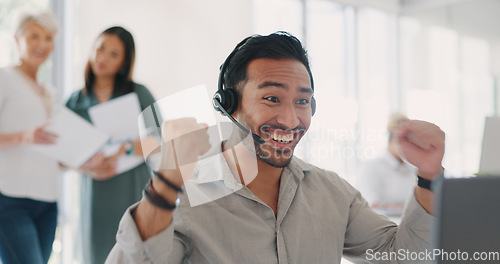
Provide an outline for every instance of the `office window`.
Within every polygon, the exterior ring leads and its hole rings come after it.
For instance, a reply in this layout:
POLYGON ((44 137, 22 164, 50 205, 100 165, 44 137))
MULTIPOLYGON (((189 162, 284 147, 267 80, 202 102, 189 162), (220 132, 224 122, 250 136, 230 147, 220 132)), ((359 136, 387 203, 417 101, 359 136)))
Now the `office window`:
MULTIPOLYGON (((405 101, 406 111, 411 118, 425 120, 437 124, 447 134, 446 141, 447 153, 459 153, 459 130, 457 126, 459 122, 459 106, 460 96, 458 90, 458 35, 452 30, 444 28, 420 25, 415 21, 409 20, 410 25, 406 25, 403 19, 401 25, 403 37, 409 38, 402 40, 402 56, 414 62, 414 65, 402 64, 405 79, 402 88, 405 95, 405 101), (412 49, 403 46, 411 45, 412 49)), ((461 163, 461 156, 445 155, 445 166, 450 168, 461 163)))
POLYGON ((386 148, 387 136, 385 128, 389 112, 398 106, 398 95, 394 96, 395 86, 395 76, 392 72, 396 57, 395 18, 389 14, 373 9, 359 9, 319 0, 308 2, 307 31, 307 44, 311 57, 312 66, 315 76, 318 101, 318 113, 314 118, 309 134, 304 143, 307 147, 306 160, 321 167, 338 172, 343 177, 354 183, 359 165, 365 160, 374 157, 386 148))
POLYGON ((308 133, 299 146, 301 151, 296 155, 315 165, 330 170, 335 171, 344 176, 350 163, 356 159, 357 151, 355 147, 355 126, 357 118, 357 102, 350 92, 354 86, 355 67, 350 59, 354 56, 354 32, 348 31, 347 26, 351 25, 354 15, 351 9, 346 10, 343 6, 335 4, 330 1, 318 0, 308 2, 307 11, 306 42, 311 60, 311 67, 314 75, 315 85, 315 95, 317 103, 317 110, 308 133))
POLYGON ((461 107, 461 129, 462 133, 461 138, 462 146, 463 160, 463 173, 470 175, 470 174, 478 172, 484 126, 484 117, 494 115, 494 93, 493 82, 489 66, 489 46, 487 40, 462 36, 460 39, 460 57, 462 102, 461 107))
POLYGON ((396 86, 398 75, 396 64, 397 49, 396 28, 396 20, 395 16, 375 9, 361 9, 359 12, 359 36, 358 40, 359 50, 359 90, 358 95, 359 113, 359 120, 358 125, 359 129, 362 133, 358 140, 358 144, 363 152, 361 156, 361 160, 372 158, 378 155, 386 149, 388 137, 386 130, 387 121, 390 113, 395 111, 400 112, 399 99, 399 92, 396 86))
POLYGON ((446 134, 446 149, 443 164, 450 174, 456 176, 469 176, 478 171, 484 121, 484 117, 494 113, 494 92, 492 79, 489 70, 489 46, 486 40, 462 36, 454 30, 445 28, 426 25, 411 18, 402 18, 400 22, 401 32, 400 31, 401 67, 402 71, 401 88, 404 95, 404 106, 411 118, 421 119, 436 123, 446 134))

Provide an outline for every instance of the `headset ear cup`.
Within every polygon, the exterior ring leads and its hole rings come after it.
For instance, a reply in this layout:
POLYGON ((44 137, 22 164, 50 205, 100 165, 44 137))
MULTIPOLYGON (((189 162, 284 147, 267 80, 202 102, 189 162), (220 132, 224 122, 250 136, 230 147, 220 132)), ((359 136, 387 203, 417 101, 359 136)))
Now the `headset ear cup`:
POLYGON ((311 104, 312 116, 314 116, 316 109, 316 101, 314 97, 312 97, 311 100, 311 104))
POLYGON ((212 103, 215 110, 220 112, 223 113, 219 106, 216 102, 217 101, 223 108, 224 106, 223 102, 225 101, 224 98, 224 94, 219 90, 214 94, 212 103))
POLYGON ((224 90, 219 90, 214 94, 213 99, 213 105, 215 109, 216 110, 223 113, 215 103, 214 101, 217 100, 227 113, 231 115, 236 109, 238 104, 237 96, 235 91, 231 89, 228 89, 224 90))
POLYGON ((228 103, 224 105, 226 110, 230 115, 235 112, 238 106, 238 97, 236 91, 232 89, 225 89, 224 92, 226 96, 227 102, 228 103))

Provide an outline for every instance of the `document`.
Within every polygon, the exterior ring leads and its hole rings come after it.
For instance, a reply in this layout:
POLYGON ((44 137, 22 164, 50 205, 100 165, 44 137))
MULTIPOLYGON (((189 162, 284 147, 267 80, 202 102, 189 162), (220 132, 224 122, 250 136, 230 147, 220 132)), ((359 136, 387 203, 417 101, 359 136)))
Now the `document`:
POLYGON ((131 93, 106 102, 90 107, 88 111, 93 124, 97 128, 109 134, 113 140, 124 139, 134 139, 139 137, 138 122, 139 115, 141 112, 139 101, 136 93, 131 93))
POLYGON ((82 165, 102 148, 109 139, 109 135, 104 132, 99 130, 94 127, 84 119, 65 107, 61 107, 55 111, 46 130, 58 135, 56 143, 51 145, 37 145, 32 147, 36 150, 43 153, 57 160, 63 164, 71 168, 77 168, 82 165))
MULTIPOLYGON (((98 105, 89 108, 88 112, 94 126, 98 129, 108 134, 111 138, 110 143, 105 147, 104 152, 106 156, 110 156, 114 154, 119 150, 121 145, 127 141, 134 141, 139 140, 139 130, 138 126, 144 126, 144 123, 140 117, 141 109, 139 101, 136 93, 130 93, 128 94, 98 105)), ((128 155, 122 155, 117 161, 117 174, 127 171, 136 167, 145 161, 142 156, 128 155)))

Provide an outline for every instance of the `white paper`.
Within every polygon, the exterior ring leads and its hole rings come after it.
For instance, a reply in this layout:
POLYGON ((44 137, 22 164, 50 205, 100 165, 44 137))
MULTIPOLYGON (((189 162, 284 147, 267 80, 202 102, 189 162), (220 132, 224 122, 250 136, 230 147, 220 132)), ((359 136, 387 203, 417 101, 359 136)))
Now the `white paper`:
POLYGON ((108 134, 95 128, 84 119, 65 107, 60 107, 54 114, 46 130, 58 135, 56 143, 52 145, 39 145, 33 146, 34 149, 54 158, 65 165, 71 168, 78 168, 95 154, 105 145, 109 138, 108 134))
POLYGON ((136 93, 129 93, 129 94, 122 96, 104 103, 102 103, 92 107, 88 110, 90 117, 94 126, 110 135, 114 139, 135 139, 139 137, 138 127, 137 129, 139 115, 141 110, 138 98, 136 93))
MULTIPOLYGON (((95 127, 109 134, 111 137, 114 144, 106 146, 104 152, 106 156, 110 156, 114 154, 119 150, 122 143, 129 140, 134 141, 139 140, 139 133, 138 126, 143 125, 143 122, 137 121, 141 112, 140 104, 136 93, 130 93, 128 94, 98 105, 89 108, 88 112, 95 127)), ((117 174, 127 171, 141 164, 144 160, 142 156, 126 155, 122 155, 117 161, 117 166, 116 168, 117 174)))

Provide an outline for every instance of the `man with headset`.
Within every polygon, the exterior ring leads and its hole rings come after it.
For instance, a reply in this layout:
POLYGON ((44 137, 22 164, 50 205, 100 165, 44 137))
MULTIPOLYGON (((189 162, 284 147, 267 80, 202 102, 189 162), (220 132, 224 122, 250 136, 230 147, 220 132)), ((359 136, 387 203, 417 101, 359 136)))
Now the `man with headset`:
POLYGON ((315 108, 313 81, 306 52, 298 39, 284 31, 265 36, 256 35, 247 38, 237 45, 221 67, 218 90, 214 97, 214 107, 229 117, 240 129, 219 146, 210 146, 207 126, 189 118, 166 121, 163 125, 162 165, 144 191, 144 200, 129 208, 122 219, 117 236, 117 242, 106 263, 339 263, 343 255, 357 262, 405 262, 405 253, 425 253, 429 248, 432 202, 431 181, 443 173, 441 163, 444 152, 444 133, 436 126, 427 122, 412 120, 397 131, 404 157, 418 168, 418 183, 413 196, 407 203, 405 215, 399 226, 373 211, 358 191, 336 174, 313 166, 293 156, 294 148, 309 127, 315 108), (183 184, 189 189, 194 178, 200 187, 196 190, 231 190, 222 195, 194 206, 189 202, 194 200, 184 192, 183 184), (193 162, 212 149, 220 149, 222 169, 215 168, 212 162, 193 162), (256 164, 251 178, 241 176, 247 171, 252 171, 250 164, 256 164), (388 253, 398 253, 399 259, 387 259, 388 253))

